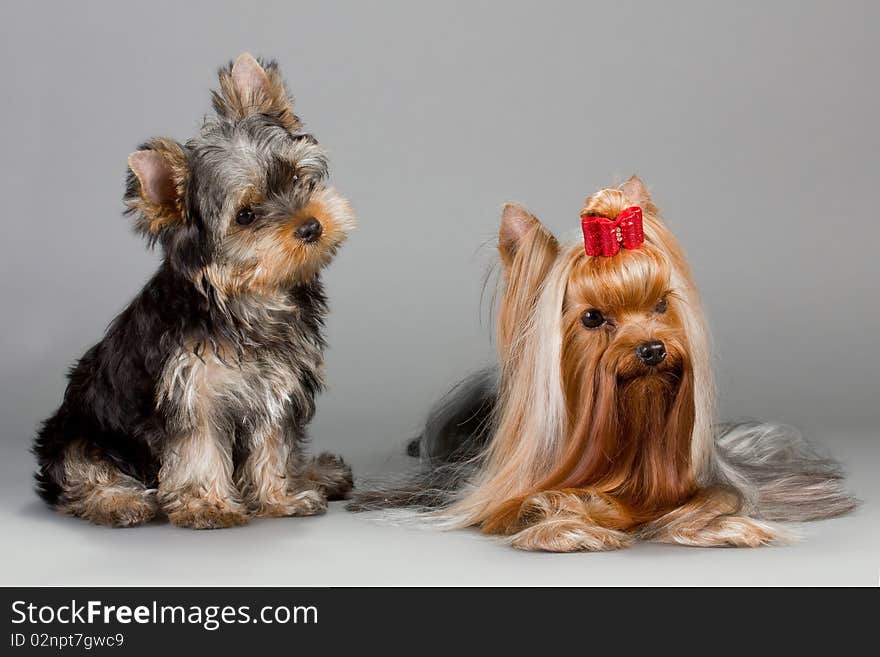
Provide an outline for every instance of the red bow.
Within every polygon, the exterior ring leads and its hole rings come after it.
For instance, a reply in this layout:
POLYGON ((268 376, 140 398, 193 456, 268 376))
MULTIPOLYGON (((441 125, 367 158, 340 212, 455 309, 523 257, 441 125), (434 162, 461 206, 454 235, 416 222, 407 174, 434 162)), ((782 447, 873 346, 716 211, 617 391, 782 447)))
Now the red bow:
POLYGON ((623 210, 615 220, 600 216, 585 216, 581 218, 586 253, 590 256, 603 256, 608 257, 616 255, 621 247, 628 249, 634 249, 643 243, 644 239, 641 207, 632 206, 623 210))

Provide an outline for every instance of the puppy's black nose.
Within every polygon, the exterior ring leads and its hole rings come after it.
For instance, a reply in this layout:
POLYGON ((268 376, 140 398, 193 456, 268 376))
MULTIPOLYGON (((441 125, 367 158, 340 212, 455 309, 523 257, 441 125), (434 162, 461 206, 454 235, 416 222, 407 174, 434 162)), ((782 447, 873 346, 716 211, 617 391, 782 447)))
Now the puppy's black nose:
POLYGON ((665 358, 667 354, 664 343, 658 340, 653 340, 639 344, 635 350, 638 357, 645 365, 651 366, 655 366, 661 363, 665 358))
POLYGON ((311 217, 298 227, 295 231, 297 237, 304 242, 309 243, 317 241, 320 237, 323 231, 321 223, 315 218, 311 217))

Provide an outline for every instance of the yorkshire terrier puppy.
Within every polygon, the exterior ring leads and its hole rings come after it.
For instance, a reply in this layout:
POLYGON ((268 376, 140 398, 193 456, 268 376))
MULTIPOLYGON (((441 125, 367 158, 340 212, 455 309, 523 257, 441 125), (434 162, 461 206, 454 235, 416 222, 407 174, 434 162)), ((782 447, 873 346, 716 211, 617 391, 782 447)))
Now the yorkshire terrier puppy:
POLYGON ((165 138, 153 138, 130 156, 125 204, 137 231, 163 250, 160 268, 126 309, 111 323, 104 337, 73 366, 61 407, 43 424, 35 443, 38 494, 54 508, 99 524, 120 527, 140 525, 163 511, 174 525, 202 529, 242 525, 251 516, 306 516, 324 511, 327 498, 343 498, 352 486, 351 472, 341 459, 329 454, 307 459, 302 452, 306 426, 315 411, 315 395, 323 388, 323 324, 327 308, 319 271, 330 262, 355 222, 348 202, 327 186, 328 164, 325 154, 295 115, 277 65, 245 54, 219 72, 220 90, 212 94, 215 116, 206 120, 199 134, 184 144, 165 138))
POLYGON ((404 484, 363 491, 349 507, 355 511, 404 506, 430 512, 428 517, 445 527, 476 527, 521 549, 561 552, 619 549, 638 539, 698 546, 758 546, 782 540, 786 535, 770 521, 824 518, 847 513, 855 504, 843 488, 838 464, 821 457, 790 428, 766 424, 716 426, 708 337, 698 294, 680 246, 661 220, 644 184, 635 176, 620 188, 604 189, 588 197, 581 213, 584 241, 562 246, 535 216, 517 205, 505 206, 498 244, 504 274, 497 326, 499 368, 477 374, 456 388, 432 413, 422 436, 408 450, 422 455, 426 470, 404 484))

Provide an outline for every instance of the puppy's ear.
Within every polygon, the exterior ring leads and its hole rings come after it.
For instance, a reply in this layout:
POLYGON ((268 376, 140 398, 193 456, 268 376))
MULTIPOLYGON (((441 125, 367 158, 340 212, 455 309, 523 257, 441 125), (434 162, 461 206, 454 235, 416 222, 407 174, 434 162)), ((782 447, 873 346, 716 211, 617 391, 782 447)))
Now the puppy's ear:
POLYGON ((220 117, 232 120, 240 120, 252 114, 259 113, 275 116, 287 129, 297 131, 302 125, 293 112, 291 100, 286 90, 277 65, 274 61, 260 62, 248 53, 243 53, 232 63, 219 71, 220 92, 212 92, 214 109, 220 117))
POLYGON ((189 175, 188 160, 184 147, 171 139, 153 139, 129 156, 126 196, 127 213, 136 215, 136 230, 150 237, 156 237, 164 230, 174 228, 185 222, 184 197, 189 175))
POLYGON ((620 189, 629 201, 639 206, 644 210, 653 214, 657 214, 657 209, 652 199, 644 182, 637 176, 633 174, 620 189))
POLYGON ((523 207, 515 204, 508 204, 503 207, 498 246, 504 269, 504 291, 500 301, 497 325, 498 347, 502 358, 506 358, 515 337, 525 326, 544 280, 559 253, 559 244, 550 231, 533 215, 523 207))

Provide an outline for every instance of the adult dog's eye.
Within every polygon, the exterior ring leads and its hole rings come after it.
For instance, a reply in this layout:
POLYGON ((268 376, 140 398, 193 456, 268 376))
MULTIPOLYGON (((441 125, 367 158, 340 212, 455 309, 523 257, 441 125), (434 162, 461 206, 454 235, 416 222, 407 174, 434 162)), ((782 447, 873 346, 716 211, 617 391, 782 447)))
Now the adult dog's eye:
POLYGON ((236 216, 236 220, 237 224, 244 226, 249 225, 255 220, 255 213, 250 207, 246 207, 239 210, 236 216))
POLYGON ((581 321, 584 326, 589 329, 596 329, 606 324, 606 319, 600 311, 596 309, 592 309, 585 311, 581 318, 581 321))
POLYGON ((665 313, 668 307, 667 299, 663 298, 656 304, 654 308, 654 312, 661 314, 665 313))

